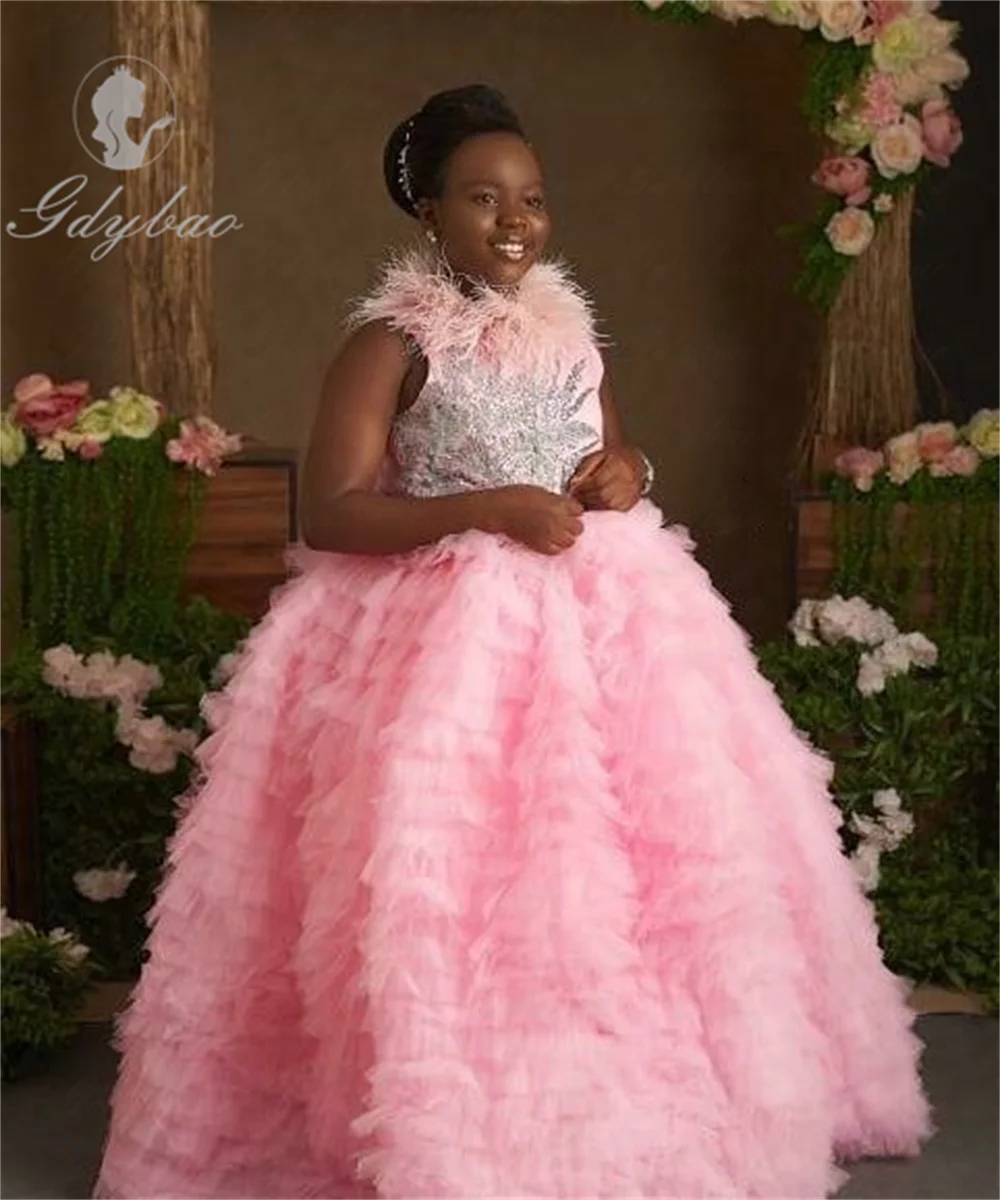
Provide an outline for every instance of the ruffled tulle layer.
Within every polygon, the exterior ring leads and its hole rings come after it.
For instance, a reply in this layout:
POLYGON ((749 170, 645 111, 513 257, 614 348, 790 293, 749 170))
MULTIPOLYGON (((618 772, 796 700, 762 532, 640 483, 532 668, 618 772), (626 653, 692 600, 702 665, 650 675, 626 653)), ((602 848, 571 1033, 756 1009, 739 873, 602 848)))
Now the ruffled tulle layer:
POLYGON ((172 845, 169 874, 155 909, 150 961, 121 1030, 124 1056, 98 1194, 117 1197, 629 1197, 820 1197, 837 1187, 836 1157, 913 1154, 929 1129, 909 1015, 898 983, 881 965, 872 914, 839 847, 837 811, 827 794, 831 765, 794 730, 727 606, 694 558, 685 530, 660 530, 658 511, 646 503, 630 514, 591 514, 573 551, 548 559, 486 535, 464 534, 425 551, 386 561, 312 554, 253 635, 237 676, 212 705, 216 730, 200 751, 205 773, 172 845))

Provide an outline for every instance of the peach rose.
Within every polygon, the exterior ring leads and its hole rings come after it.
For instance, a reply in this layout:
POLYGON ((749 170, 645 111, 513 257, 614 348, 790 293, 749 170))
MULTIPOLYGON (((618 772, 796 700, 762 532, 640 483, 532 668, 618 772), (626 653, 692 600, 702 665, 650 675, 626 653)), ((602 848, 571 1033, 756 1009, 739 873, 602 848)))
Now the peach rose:
POLYGON ((836 156, 823 160, 811 177, 813 182, 833 194, 843 197, 848 205, 861 205, 867 201, 871 193, 869 184, 870 166, 866 161, 856 156, 836 156))
POLYGON ((890 439, 884 446, 890 480, 896 484, 903 484, 921 469, 922 463, 918 447, 917 435, 913 430, 890 439))
POLYGON ((951 155, 962 145, 963 135, 960 120, 946 100, 929 100, 922 106, 921 114, 924 155, 929 162, 941 167, 947 167, 950 163, 951 155))
POLYGON ((956 445, 958 438, 957 427, 951 422, 939 422, 935 423, 921 423, 914 430, 917 440, 918 451, 923 462, 930 463, 943 459, 956 445))
POLYGON ((907 115, 900 121, 877 130, 871 143, 871 153, 879 172, 883 177, 891 179, 901 174, 911 174, 917 169, 924 155, 924 147, 921 124, 915 117, 907 115))
POLYGON ((864 252, 872 240, 875 228, 873 219, 869 213, 862 208, 848 206, 842 209, 831 218, 826 227, 826 234, 832 246, 838 253, 849 256, 857 256, 864 252))
POLYGON ((819 27, 824 39, 833 42, 837 42, 852 38, 860 31, 865 22, 865 6, 862 0, 825 0, 819 6, 819 27))
POLYGON ((956 445, 941 459, 930 464, 928 470, 931 475, 940 477, 945 476, 962 476, 967 477, 975 474, 981 460, 979 454, 972 446, 964 445, 956 445))

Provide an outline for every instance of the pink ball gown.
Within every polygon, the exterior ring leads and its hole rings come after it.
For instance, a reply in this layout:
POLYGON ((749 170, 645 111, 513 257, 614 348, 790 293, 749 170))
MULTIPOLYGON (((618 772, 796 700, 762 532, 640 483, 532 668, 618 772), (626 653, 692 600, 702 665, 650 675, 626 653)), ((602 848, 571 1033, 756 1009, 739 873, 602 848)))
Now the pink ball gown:
MULTIPOLYGON (((727 605, 693 555, 690 537, 645 500, 629 513, 591 512, 572 551, 546 558, 501 537, 471 531, 395 558, 309 553, 250 638, 232 682, 210 702, 213 732, 200 750, 203 773, 183 812, 151 923, 150 958, 120 1032, 124 1052, 97 1194, 115 1198, 442 1197, 824 1197, 840 1184, 839 1158, 914 1154, 930 1130, 911 1018, 899 983, 882 964, 873 914, 841 849, 829 761, 794 728, 727 605)), ((600 368, 588 304, 559 266, 535 265, 515 293, 464 294, 446 274, 415 256, 391 266, 357 318, 388 320, 427 356, 428 382, 391 431, 392 489, 418 497, 525 482, 561 491, 578 460, 601 443, 600 368)))

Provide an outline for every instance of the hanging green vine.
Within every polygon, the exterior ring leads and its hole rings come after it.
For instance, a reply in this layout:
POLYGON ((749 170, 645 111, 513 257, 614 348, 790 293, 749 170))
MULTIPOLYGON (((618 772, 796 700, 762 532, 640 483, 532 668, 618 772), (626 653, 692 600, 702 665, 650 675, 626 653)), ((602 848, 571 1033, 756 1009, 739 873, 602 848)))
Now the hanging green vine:
POLYGON ((998 613, 997 459, 986 459, 974 477, 935 477, 922 470, 904 485, 893 484, 885 474, 877 478, 869 491, 859 491, 850 480, 831 475, 825 483, 833 504, 831 531, 835 564, 830 590, 845 595, 862 594, 871 602, 887 609, 906 627, 943 629, 970 634, 997 628, 998 613))

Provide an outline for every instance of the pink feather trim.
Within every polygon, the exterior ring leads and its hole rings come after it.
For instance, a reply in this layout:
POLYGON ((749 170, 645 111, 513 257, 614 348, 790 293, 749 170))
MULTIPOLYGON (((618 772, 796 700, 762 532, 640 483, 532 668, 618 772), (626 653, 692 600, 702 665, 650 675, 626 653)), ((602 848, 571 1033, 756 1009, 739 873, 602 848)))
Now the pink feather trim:
POLYGON ((563 263, 544 262, 533 265, 515 291, 503 292, 482 284, 474 296, 464 294, 448 267, 420 251, 409 251, 387 262, 376 288, 357 303, 348 322, 351 329, 379 320, 413 339, 431 364, 448 357, 485 359, 505 371, 524 373, 547 369, 569 353, 579 353, 581 345, 593 347, 597 341, 591 303, 563 263))

